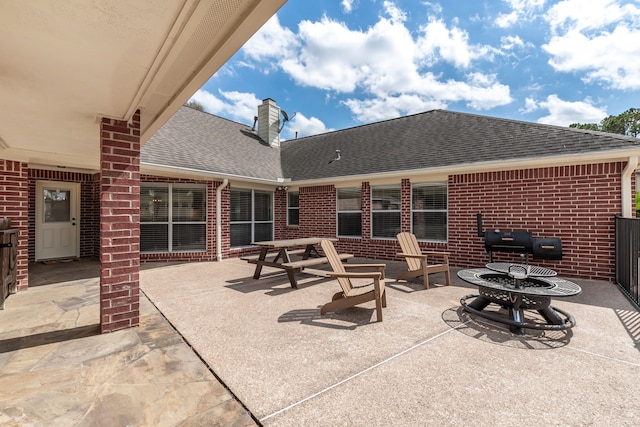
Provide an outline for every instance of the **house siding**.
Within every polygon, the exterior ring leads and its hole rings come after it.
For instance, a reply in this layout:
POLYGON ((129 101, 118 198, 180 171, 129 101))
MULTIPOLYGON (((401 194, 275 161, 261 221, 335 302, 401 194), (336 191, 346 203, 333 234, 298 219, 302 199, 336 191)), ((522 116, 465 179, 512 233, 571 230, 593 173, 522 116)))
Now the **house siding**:
MULTIPOLYGON (((562 241, 564 257, 561 261, 535 260, 531 258, 530 262, 553 269, 563 276, 605 280, 613 280, 615 264, 614 216, 621 212, 621 175, 625 162, 525 169, 508 171, 451 175, 448 180, 448 243, 419 242, 423 250, 446 250, 451 252, 450 264, 465 268, 482 266, 488 262, 488 255, 484 247, 483 238, 477 236, 476 214, 482 212, 485 230, 530 230, 534 237, 559 237, 562 241)), ((282 224, 287 213, 276 213, 279 220, 277 237, 286 239, 310 236, 336 236, 336 188, 326 186, 300 187, 300 226, 288 227, 282 224)), ((370 182, 362 182, 362 238, 342 238, 335 244, 339 251, 352 253, 357 256, 380 259, 401 260, 396 255, 400 250, 396 239, 371 239, 370 182)), ((400 182, 402 193, 401 231, 411 231, 411 186, 414 182, 403 178, 400 182)), ((494 253, 494 261, 520 261, 519 254, 494 253)))
POLYGON ((18 245, 19 243, 17 262, 17 291, 28 289, 28 222, 29 224, 28 205, 29 186, 28 183, 28 165, 22 162, 6 160, 0 160, 0 217, 7 217, 11 219, 11 229, 18 229, 18 245))
MULTIPOLYGON (((562 276, 607 280, 613 280, 615 272, 614 216, 621 211, 621 174, 626 164, 621 162, 450 175, 448 179, 448 242, 419 242, 423 250, 447 250, 451 252, 451 264, 460 267, 479 267, 489 262, 482 238, 477 236, 476 213, 482 213, 484 230, 530 230, 535 237, 557 237, 562 240, 564 257, 559 261, 529 259, 533 263, 554 269, 562 276)), ((287 226, 287 190, 279 189, 274 190, 274 239, 290 239, 311 236, 336 237, 336 187, 332 185, 299 187, 300 224, 296 226, 287 226)), ((43 170, 28 170, 28 257, 33 261, 35 229, 35 183, 38 179, 59 181, 80 182, 82 186, 81 215, 81 256, 98 256, 100 251, 99 230, 99 175, 43 170)), ((143 175, 142 182, 207 184, 207 250, 203 252, 140 253, 141 261, 216 261, 216 190, 223 182, 143 175)), ((395 239, 371 239, 371 187, 376 183, 361 182, 362 198, 362 238, 342 238, 335 244, 339 251, 352 253, 357 256, 377 259, 402 260, 396 256, 400 249, 395 239)), ((222 217, 222 258, 236 257, 257 252, 257 248, 230 248, 230 184, 221 191, 222 217)), ((413 180, 400 179, 402 203, 401 224, 402 231, 411 231, 411 185, 425 180, 413 180)), ((496 261, 519 260, 519 254, 493 253, 496 261)), ((632 197, 635 204, 636 181, 632 179, 632 197)), ((9 167, 22 171, 20 165, 14 161, 9 167)), ((20 188, 20 171, 14 185, 20 188)), ((26 281, 26 271, 21 275, 26 281)))
MULTIPOLYGON (((612 280, 615 274, 615 252, 614 215, 621 213, 621 175, 625 163, 607 163, 456 175, 449 177, 449 249, 452 253, 451 264, 462 267, 476 267, 488 262, 482 239, 476 235, 476 214, 482 212, 485 230, 530 230, 535 237, 559 237, 562 241, 564 255, 561 261, 532 261, 537 264, 553 269, 564 276, 606 280, 612 280)), ((513 259, 513 254, 494 253, 494 261, 513 259)))
POLYGON ((106 333, 138 325, 140 321, 139 256, 140 244, 140 113, 138 110, 130 122, 102 118, 100 130, 101 151, 100 160, 101 167, 100 182, 100 259, 101 263, 100 276, 100 318, 101 332, 106 333))

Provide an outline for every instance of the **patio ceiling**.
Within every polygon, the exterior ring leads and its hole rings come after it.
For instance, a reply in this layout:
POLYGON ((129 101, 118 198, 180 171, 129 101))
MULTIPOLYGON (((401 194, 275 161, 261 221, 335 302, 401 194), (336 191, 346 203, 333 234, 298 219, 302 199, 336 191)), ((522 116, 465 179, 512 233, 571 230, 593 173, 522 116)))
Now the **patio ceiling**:
POLYGON ((84 0, 44 1, 24 1, 0 0, 0 158, 27 162, 32 165, 57 166, 95 170, 99 170, 99 126, 101 117, 129 120, 137 109, 141 110, 141 138, 143 143, 279 9, 287 0, 149 0, 141 1, 119 0, 88 1, 84 0))

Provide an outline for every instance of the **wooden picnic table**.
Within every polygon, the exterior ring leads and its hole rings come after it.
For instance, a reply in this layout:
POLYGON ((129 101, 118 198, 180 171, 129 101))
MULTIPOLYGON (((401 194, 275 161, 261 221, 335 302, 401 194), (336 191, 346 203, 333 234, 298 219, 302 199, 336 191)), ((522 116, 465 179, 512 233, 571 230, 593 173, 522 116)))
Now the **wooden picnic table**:
MULTIPOLYGON (((330 240, 335 241, 338 239, 332 238, 311 237, 307 238, 253 242, 252 244, 261 248, 259 255, 242 257, 243 260, 256 264, 256 267, 253 278, 259 280, 263 266, 284 269, 287 273, 292 288, 297 289, 297 282, 295 276, 295 272, 310 266, 324 264, 328 264, 328 259, 319 253, 316 246, 323 240, 330 240), (297 260, 291 260, 291 255, 301 255, 301 259, 297 260), (274 257, 269 259, 270 255, 274 257)), ((339 254, 342 260, 353 258, 353 254, 339 254)))

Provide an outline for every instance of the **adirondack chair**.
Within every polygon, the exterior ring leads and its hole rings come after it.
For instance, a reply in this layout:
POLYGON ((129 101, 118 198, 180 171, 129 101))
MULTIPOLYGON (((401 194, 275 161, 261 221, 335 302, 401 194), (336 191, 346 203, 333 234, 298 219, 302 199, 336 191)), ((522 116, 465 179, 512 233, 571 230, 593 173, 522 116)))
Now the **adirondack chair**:
POLYGON ((402 272, 397 278, 399 280, 404 280, 423 276, 424 284, 425 289, 429 289, 429 274, 440 272, 445 272, 446 285, 450 285, 449 253, 436 251, 422 252, 419 246, 415 235, 407 232, 401 232, 397 236, 402 252, 397 255, 404 257, 407 264, 407 271, 402 272), (428 257, 439 257, 443 261, 436 264, 429 264, 428 257))
POLYGON ((386 307, 386 297, 384 275, 385 264, 343 264, 333 244, 330 240, 321 240, 321 246, 325 254, 333 271, 329 272, 327 276, 336 278, 342 289, 342 290, 334 295, 331 302, 326 303, 321 309, 321 314, 325 314, 329 312, 343 309, 364 303, 370 301, 375 301, 377 317, 378 322, 382 322, 382 307, 386 307), (361 286, 353 286, 350 279, 372 279, 371 283, 361 286), (368 269, 377 271, 361 271, 355 272, 349 270, 365 270, 368 269))

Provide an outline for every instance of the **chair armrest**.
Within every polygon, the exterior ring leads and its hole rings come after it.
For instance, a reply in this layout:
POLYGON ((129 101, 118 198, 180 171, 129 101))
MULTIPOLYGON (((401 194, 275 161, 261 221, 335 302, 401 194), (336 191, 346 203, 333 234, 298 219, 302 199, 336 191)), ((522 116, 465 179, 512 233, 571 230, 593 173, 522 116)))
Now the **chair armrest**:
POLYGON ((380 272, 327 272, 328 277, 341 278, 364 278, 379 279, 383 278, 383 274, 380 272))
POLYGON ((386 268, 386 264, 350 264, 344 263, 343 265, 346 270, 353 269, 367 269, 367 268, 371 269, 382 270, 386 268))
POLYGON ((385 279, 384 275, 386 266, 386 264, 350 264, 344 263, 343 265, 345 269, 345 270, 358 269, 373 269, 382 274, 381 278, 385 279))
POLYGON ((428 252, 423 252, 423 254, 433 255, 446 256, 450 255, 450 252, 436 251, 426 251, 428 252))
POLYGON ((408 258, 426 258, 427 255, 425 254, 417 254, 401 253, 397 253, 398 256, 400 256, 408 258))

